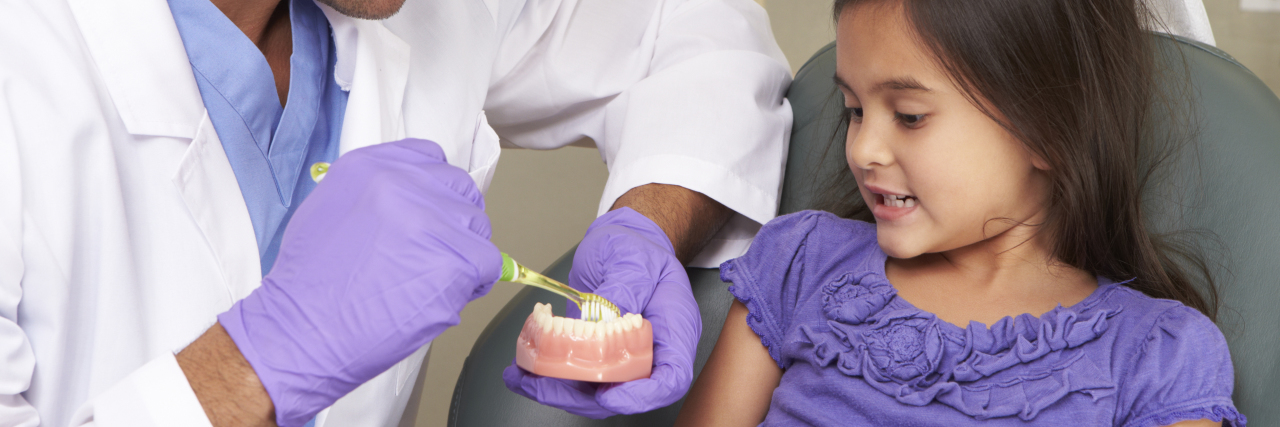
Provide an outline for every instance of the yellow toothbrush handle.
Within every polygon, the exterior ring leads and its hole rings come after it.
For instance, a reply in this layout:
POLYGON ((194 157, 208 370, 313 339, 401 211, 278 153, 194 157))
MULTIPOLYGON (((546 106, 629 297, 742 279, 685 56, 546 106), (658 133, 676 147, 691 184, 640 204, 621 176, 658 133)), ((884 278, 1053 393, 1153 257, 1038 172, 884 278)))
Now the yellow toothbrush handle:
POLYGON ((502 267, 502 274, 498 280, 523 284, 540 288, 560 295, 572 301, 581 307, 581 297, 576 294, 575 290, 530 270, 519 264, 506 253, 502 253, 503 266, 502 267))

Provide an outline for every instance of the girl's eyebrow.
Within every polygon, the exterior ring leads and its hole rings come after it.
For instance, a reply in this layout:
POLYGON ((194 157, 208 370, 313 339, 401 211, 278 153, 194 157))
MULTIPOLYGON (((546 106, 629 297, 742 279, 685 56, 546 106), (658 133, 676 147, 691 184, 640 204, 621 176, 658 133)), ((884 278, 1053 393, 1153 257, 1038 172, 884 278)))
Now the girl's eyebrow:
MULTIPOLYGON (((886 90, 893 91, 902 91, 911 90, 927 92, 933 91, 922 84, 912 77, 908 76, 903 76, 889 79, 876 84, 872 89, 872 93, 886 90)), ((838 75, 833 75, 834 84, 852 92, 851 87, 838 75)))
POLYGON ((895 91, 916 90, 916 91, 931 92, 929 88, 920 83, 912 77, 907 76, 888 79, 877 84, 873 88, 873 92, 885 90, 895 91))
POLYGON ((845 89, 852 92, 851 87, 837 74, 833 74, 833 80, 836 85, 845 89))

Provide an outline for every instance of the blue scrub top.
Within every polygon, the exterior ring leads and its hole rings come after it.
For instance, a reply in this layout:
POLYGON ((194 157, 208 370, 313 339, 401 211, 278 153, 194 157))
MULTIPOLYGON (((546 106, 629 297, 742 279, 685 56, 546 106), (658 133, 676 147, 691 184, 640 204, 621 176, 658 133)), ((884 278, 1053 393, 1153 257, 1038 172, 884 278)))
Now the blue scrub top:
POLYGON ((285 226, 299 204, 315 186, 308 167, 315 162, 331 162, 338 157, 339 138, 348 95, 334 80, 336 56, 331 30, 324 14, 311 0, 288 0, 293 49, 290 61, 290 83, 286 105, 281 107, 272 72, 263 54, 210 0, 167 0, 188 55, 204 104, 232 167, 248 209, 258 244, 263 275, 270 271, 276 257, 285 226))

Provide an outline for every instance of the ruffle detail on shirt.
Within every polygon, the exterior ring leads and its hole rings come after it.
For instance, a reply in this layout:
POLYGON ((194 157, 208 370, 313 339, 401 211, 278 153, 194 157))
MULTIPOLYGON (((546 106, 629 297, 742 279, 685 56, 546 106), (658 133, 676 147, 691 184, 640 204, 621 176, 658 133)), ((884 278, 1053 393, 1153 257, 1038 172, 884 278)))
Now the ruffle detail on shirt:
MULTIPOLYGON (((760 339, 762 344, 781 369, 786 369, 778 353, 779 349, 774 347, 769 337, 773 335, 768 332, 768 327, 765 323, 764 308, 758 300, 754 300, 751 294, 735 285, 728 286, 728 291, 748 308, 747 323, 750 328, 760 339)), ((721 280, 727 282, 733 282, 737 265, 734 260, 721 264, 721 280)))
POLYGON ((907 405, 922 406, 938 401, 979 420, 1015 415, 1024 420, 1031 420, 1042 410, 1074 392, 1086 393, 1096 400, 1114 393, 1116 388, 1109 371, 1098 366, 1074 348, 1100 337, 1119 310, 1083 308, 1083 312, 1058 307, 1041 317, 1027 315, 1002 319, 989 329, 975 321, 964 331, 906 303, 894 302, 896 291, 878 271, 844 274, 823 286, 824 312, 828 319, 825 325, 801 325, 799 340, 789 344, 788 354, 806 354, 814 366, 833 366, 847 376, 861 378, 874 388, 907 405))
POLYGON ((1155 427, 1172 425, 1182 421, 1206 419, 1216 422, 1221 422, 1224 427, 1246 427, 1247 421, 1246 417, 1237 410, 1234 406, 1226 404, 1216 404, 1210 406, 1191 409, 1179 410, 1142 418, 1128 424, 1124 427, 1155 427))

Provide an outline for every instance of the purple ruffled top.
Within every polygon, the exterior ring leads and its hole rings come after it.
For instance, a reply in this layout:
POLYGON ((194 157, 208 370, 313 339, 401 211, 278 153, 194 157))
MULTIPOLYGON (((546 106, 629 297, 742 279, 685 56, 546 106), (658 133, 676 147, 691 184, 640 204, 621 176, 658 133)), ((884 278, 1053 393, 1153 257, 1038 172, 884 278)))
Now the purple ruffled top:
POLYGON ((829 213, 808 211, 780 217, 762 227, 747 255, 722 264, 721 279, 733 283, 729 290, 750 309, 747 321, 784 373, 762 425, 769 426, 816 425, 954 426, 961 425, 1056 425, 1148 427, 1168 425, 1184 420, 1209 419, 1243 427, 1246 421, 1232 404, 1233 371, 1225 339, 1215 325, 1202 314, 1175 301, 1153 298, 1102 277, 1097 290, 1080 303, 1035 316, 1028 314, 1004 318, 989 327, 975 321, 962 329, 902 300, 884 275, 885 254, 878 248, 873 224, 837 218, 829 213))

